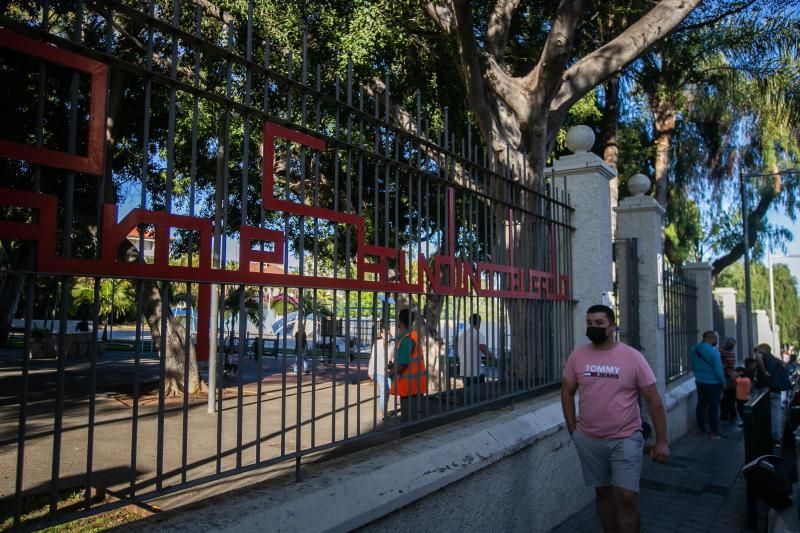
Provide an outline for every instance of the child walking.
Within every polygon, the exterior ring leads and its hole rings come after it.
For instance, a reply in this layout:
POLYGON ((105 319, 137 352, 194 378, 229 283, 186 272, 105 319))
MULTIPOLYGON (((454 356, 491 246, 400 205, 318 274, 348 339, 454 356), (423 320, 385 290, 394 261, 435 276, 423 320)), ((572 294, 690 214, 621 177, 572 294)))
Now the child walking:
POLYGON ((736 407, 740 419, 738 423, 739 427, 743 425, 744 411, 744 405, 749 400, 752 386, 752 382, 750 378, 745 375, 745 368, 740 366, 736 368, 736 376, 735 380, 736 384, 736 407))

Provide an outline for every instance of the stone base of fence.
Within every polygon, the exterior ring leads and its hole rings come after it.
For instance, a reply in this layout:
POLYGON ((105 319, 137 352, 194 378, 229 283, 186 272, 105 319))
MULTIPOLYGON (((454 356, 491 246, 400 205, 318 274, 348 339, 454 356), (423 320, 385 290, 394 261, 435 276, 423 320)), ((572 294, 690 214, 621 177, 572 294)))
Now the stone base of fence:
POLYGON ((280 480, 206 499, 200 503, 156 515, 136 525, 153 530, 184 530, 213 525, 215 530, 258 531, 344 531, 366 526, 366 531, 401 530, 431 531, 484 530, 517 531, 547 531, 592 502, 593 492, 584 486, 575 449, 564 428, 559 396, 552 394, 545 397, 516 404, 511 408, 485 413, 401 440, 392 442, 304 468, 304 481, 300 483, 280 480))
POLYGON ((672 442, 680 438, 689 432, 696 428, 695 405, 696 407, 696 386, 694 378, 691 374, 680 379, 668 385, 664 400, 665 408, 667 413, 669 442, 672 442))
MULTIPOLYGON (((488 412, 407 438, 304 467, 304 481, 295 484, 292 475, 211 497, 161 513, 135 524, 139 530, 177 531, 212 525, 215 530, 248 531, 278 530, 283 532, 346 531, 361 527, 365 531, 450 531, 465 530, 548 531, 592 502, 594 492, 584 486, 575 448, 565 431, 558 394, 519 403, 510 408, 488 412)), ((695 397, 694 378, 686 377, 670 385, 665 398, 671 442, 693 429, 695 397)), ((187 501, 178 495, 176 501, 187 501)))

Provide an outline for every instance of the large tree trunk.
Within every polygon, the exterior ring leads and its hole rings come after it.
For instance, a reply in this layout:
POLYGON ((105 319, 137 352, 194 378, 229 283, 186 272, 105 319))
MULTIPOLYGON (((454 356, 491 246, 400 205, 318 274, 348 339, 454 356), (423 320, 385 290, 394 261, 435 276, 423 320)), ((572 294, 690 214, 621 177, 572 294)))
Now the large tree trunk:
POLYGON ((190 342, 188 358, 189 372, 189 384, 184 384, 185 363, 187 362, 185 342, 186 336, 186 330, 172 315, 167 304, 162 306, 161 292, 157 282, 151 281, 146 281, 142 284, 143 296, 143 314, 150 330, 154 345, 160 349, 161 341, 162 309, 169 313, 167 318, 166 353, 159 356, 165 357, 166 373, 163 377, 165 384, 165 395, 174 396, 183 392, 190 394, 203 392, 204 386, 199 373, 194 346, 190 342))
POLYGON ((446 381, 448 377, 445 371, 440 364, 446 353, 446 343, 439 328, 442 309, 446 298, 432 293, 425 295, 425 300, 422 311, 423 324, 421 329, 424 336, 425 358, 428 374, 428 389, 432 392, 441 392, 447 388, 446 381))
MULTIPOLYGON (((28 242, 22 242, 14 249, 9 258, 9 270, 4 276, 0 285, 0 346, 5 346, 8 341, 13 320, 20 302, 27 275, 23 272, 32 270, 34 263, 34 252, 33 245, 28 242)), ((9 249, 11 243, 4 243, 4 248, 9 249)))
MULTIPOLYGON (((618 136, 619 114, 619 78, 615 76, 603 83, 605 104, 601 121, 601 140, 602 155, 605 162, 616 171, 619 158, 618 136)), ((610 192, 612 239, 616 234, 616 208, 618 204, 619 194, 619 176, 615 176, 610 182, 610 192)))
POLYGON ((654 102, 654 131, 655 137, 654 141, 656 149, 655 164, 655 195, 656 199, 662 207, 666 208, 668 199, 668 179, 670 159, 669 152, 676 122, 677 111, 674 105, 667 100, 654 102))
MULTIPOLYGON (((183 325, 178 322, 172 314, 168 302, 163 304, 161 293, 158 282, 148 280, 141 283, 142 297, 142 315, 150 331, 153 345, 160 350, 161 343, 162 307, 167 313, 166 353, 160 353, 160 357, 165 357, 166 374, 164 378, 166 395, 172 396, 182 393, 195 394, 207 391, 206 387, 200 376, 197 360, 195 346, 190 342, 188 355, 189 373, 188 387, 184 382, 184 373, 186 357, 185 343, 186 331, 183 325)), ((139 258, 139 251, 126 239, 121 244, 118 254, 120 260, 128 262, 136 262, 139 258)))

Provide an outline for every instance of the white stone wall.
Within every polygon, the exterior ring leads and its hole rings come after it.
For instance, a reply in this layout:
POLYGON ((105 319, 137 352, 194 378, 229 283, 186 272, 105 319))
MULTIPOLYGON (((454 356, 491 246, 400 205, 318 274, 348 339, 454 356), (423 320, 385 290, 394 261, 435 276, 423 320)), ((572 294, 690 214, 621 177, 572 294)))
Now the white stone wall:
POLYGON ((755 310, 752 315, 755 334, 754 337, 754 343, 757 345, 763 343, 765 343, 771 346, 773 354, 780 354, 780 346, 775 344, 775 336, 772 331, 769 314, 764 310, 755 310))
POLYGON ((715 328, 723 339, 729 337, 736 339, 737 342, 735 351, 738 363, 741 364, 747 355, 743 352, 743 340, 739 333, 737 307, 736 298, 737 292, 734 288, 721 287, 713 290, 713 295, 716 305, 719 310, 719 316, 720 322, 715 324, 715 328))

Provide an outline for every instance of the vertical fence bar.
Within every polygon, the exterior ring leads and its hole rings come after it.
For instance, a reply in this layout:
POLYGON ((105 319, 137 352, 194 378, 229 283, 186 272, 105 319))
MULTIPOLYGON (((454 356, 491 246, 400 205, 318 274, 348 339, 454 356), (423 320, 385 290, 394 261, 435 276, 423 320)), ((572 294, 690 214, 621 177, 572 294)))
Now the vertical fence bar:
MULTIPOLYGON (((68 354, 66 347, 66 340, 71 278, 63 275, 61 285, 57 363, 55 416, 54 425, 52 459, 50 505, 49 513, 51 517, 55 515, 58 509, 60 486, 60 467, 65 396, 66 361, 68 354)), ((67 172, 65 184, 65 200, 63 220, 63 245, 62 252, 65 258, 72 256, 72 238, 74 207, 75 172, 67 172)), ((79 74, 73 71, 71 81, 69 114, 68 153, 75 154, 77 146, 78 110, 78 94, 79 74)), ((72 34, 72 40, 77 43, 81 43, 83 16, 83 3, 77 0, 75 4, 76 17, 72 34)))

